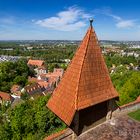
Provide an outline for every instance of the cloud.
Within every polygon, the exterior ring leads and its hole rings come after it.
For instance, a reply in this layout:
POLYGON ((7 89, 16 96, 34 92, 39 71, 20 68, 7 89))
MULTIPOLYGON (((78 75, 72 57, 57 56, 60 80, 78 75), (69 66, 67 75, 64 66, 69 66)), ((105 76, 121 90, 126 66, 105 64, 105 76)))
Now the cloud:
POLYGON ((112 13, 111 9, 107 7, 104 8, 100 9, 96 9, 95 8, 94 13, 99 14, 105 15, 111 17, 115 20, 116 23, 115 24, 117 28, 121 28, 126 29, 134 27, 136 24, 135 22, 137 21, 133 19, 124 19, 121 17, 112 13))
POLYGON ((118 21, 121 21, 122 19, 122 18, 116 15, 110 14, 109 13, 105 15, 109 16, 118 21))
POLYGON ((106 14, 109 16, 113 18, 114 20, 115 18, 116 23, 116 27, 121 28, 128 28, 126 29, 131 28, 135 26, 135 21, 137 21, 133 19, 129 20, 125 20, 123 19, 119 16, 111 14, 106 14))
POLYGON ((135 26, 135 21, 133 20, 122 20, 120 21, 115 25, 119 28, 130 28, 135 26))
POLYGON ((78 30, 78 29, 86 26, 85 21, 91 17, 91 15, 86 13, 82 10, 76 7, 71 7, 67 9, 67 10, 59 12, 56 16, 47 18, 45 19, 38 20, 34 22, 33 20, 33 22, 38 25, 44 27, 56 30, 65 31, 71 31, 78 30))

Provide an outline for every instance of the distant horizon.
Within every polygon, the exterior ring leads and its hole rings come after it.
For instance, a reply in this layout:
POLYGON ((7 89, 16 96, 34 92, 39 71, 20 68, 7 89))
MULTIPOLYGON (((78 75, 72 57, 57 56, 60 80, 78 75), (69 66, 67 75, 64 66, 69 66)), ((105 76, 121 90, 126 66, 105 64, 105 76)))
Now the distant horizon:
MULTIPOLYGON (((82 41, 82 39, 80 40, 71 40, 65 39, 67 40, 63 39, 25 39, 27 40, 22 39, 18 40, 19 39, 15 40, 17 39, 10 40, 6 39, 8 40, 4 39, 6 40, 0 40, 0 42, 5 41, 82 41)), ((134 42, 140 42, 140 40, 112 40, 106 39, 108 40, 101 39, 98 41, 111 41, 124 42, 128 42, 126 41, 131 42, 131 41, 134 42)))

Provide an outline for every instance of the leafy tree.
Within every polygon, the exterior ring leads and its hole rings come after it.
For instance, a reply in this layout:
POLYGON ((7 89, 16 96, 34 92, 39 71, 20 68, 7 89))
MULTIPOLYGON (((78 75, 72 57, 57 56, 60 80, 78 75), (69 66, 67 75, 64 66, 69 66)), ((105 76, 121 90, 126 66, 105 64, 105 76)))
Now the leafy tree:
POLYGON ((7 140, 11 139, 14 140, 30 139, 32 140, 32 139, 36 140, 43 139, 45 135, 48 135, 61 129, 67 128, 66 127, 66 125, 53 113, 46 107, 46 104, 49 98, 49 96, 42 96, 33 101, 32 100, 28 100, 21 104, 16 106, 14 109, 9 109, 7 113, 8 118, 4 121, 1 128, 0 126, 0 134, 3 134, 3 136, 0 136, 0 140, 1 138, 3 140, 4 138, 7 140))
POLYGON ((25 93, 22 93, 21 95, 21 99, 26 100, 30 99, 29 98, 29 94, 25 93))
POLYGON ((125 83, 120 91, 120 105, 128 103, 132 101, 136 100, 137 97, 140 96, 140 73, 138 72, 134 72, 131 77, 132 78, 128 79, 126 83, 125 83))
POLYGON ((105 57, 106 63, 109 68, 113 65, 111 64, 115 64, 117 66, 122 64, 123 65, 129 65, 131 63, 135 64, 134 65, 138 64, 137 61, 138 63, 138 58, 136 58, 133 56, 121 56, 116 54, 112 54, 110 55, 105 55, 105 57))
POLYGON ((28 67, 27 65, 27 61, 26 61, 22 59, 16 62, 4 62, 0 63, 0 91, 9 92, 10 92, 10 89, 13 84, 21 84, 19 85, 24 86, 26 84, 28 77, 31 73, 32 76, 32 73, 28 67))
POLYGON ((24 86, 27 81, 26 77, 22 76, 16 76, 13 81, 16 85, 17 84, 24 86))
POLYGON ((49 65, 48 63, 48 68, 49 72, 53 72, 54 68, 59 68, 59 65, 56 63, 50 63, 49 65))

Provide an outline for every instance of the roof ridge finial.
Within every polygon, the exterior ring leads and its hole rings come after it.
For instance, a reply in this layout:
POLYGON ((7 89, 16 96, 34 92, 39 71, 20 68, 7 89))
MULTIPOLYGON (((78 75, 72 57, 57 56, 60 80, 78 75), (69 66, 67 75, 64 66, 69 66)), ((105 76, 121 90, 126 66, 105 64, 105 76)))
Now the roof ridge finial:
POLYGON ((90 25, 92 28, 93 19, 94 18, 90 18, 89 21, 90 21, 90 25))

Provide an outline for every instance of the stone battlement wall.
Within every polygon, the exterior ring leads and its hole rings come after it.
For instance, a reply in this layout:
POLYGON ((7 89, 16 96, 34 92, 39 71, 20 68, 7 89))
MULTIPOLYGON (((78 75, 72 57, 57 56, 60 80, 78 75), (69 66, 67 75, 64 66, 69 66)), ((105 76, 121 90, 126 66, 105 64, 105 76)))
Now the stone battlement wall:
POLYGON ((139 109, 140 109, 140 96, 133 102, 131 102, 122 106, 120 106, 117 110, 113 111, 112 116, 112 117, 116 117, 121 115, 126 114, 130 112, 135 111, 139 109))
MULTIPOLYGON (((140 96, 139 96, 136 101, 132 102, 129 103, 122 106, 121 106, 114 111, 112 113, 112 117, 117 117, 121 116, 125 114, 129 114, 127 113, 134 111, 138 109, 140 109, 140 96)), ((45 138, 44 140, 61 140, 68 139, 66 140, 76 139, 74 138, 75 136, 72 130, 68 128, 68 129, 62 131, 51 135, 51 136, 45 138)), ((110 115, 111 112, 109 111, 108 113, 109 115, 106 116, 108 116, 107 119, 107 120, 110 119, 110 115)), ((110 104, 110 108, 114 103, 114 101, 111 101, 110 104)))

